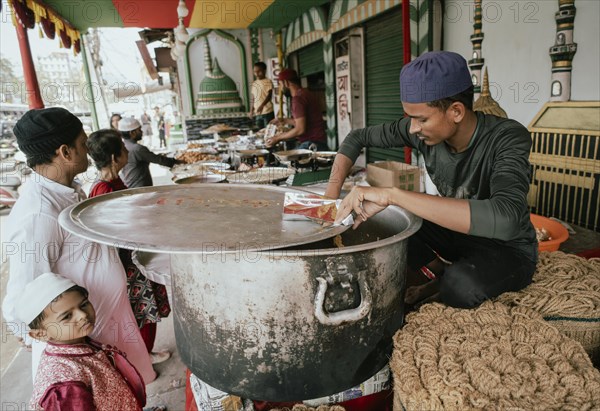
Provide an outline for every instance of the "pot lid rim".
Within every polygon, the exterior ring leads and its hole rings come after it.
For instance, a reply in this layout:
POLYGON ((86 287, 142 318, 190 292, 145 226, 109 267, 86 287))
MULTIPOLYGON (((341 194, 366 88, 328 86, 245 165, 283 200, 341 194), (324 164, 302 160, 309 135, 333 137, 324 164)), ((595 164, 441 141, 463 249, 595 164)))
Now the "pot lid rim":
MULTIPOLYGON (((108 235, 102 227, 93 227, 85 225, 80 216, 82 211, 100 204, 107 205, 114 199, 135 199, 135 195, 166 193, 198 189, 249 190, 257 192, 279 192, 282 204, 285 192, 308 192, 294 187, 280 187, 265 185, 243 184, 216 184, 186 185, 173 185, 135 188, 115 192, 87 199, 79 203, 73 204, 62 211, 59 216, 58 223, 68 232, 91 241, 115 247, 156 253, 183 254, 207 254, 252 253, 263 252, 312 243, 325 239, 330 238, 347 230, 351 226, 340 226, 324 228, 313 222, 307 221, 294 222, 293 228, 301 233, 303 228, 309 227, 308 232, 317 234, 310 234, 303 238, 298 237, 285 242, 274 241, 261 243, 248 241, 246 245, 240 244, 239 248, 232 249, 221 247, 225 244, 217 241, 203 242, 203 248, 184 245, 173 246, 161 244, 154 244, 144 239, 135 241, 125 238, 121 240, 114 236, 108 235), (214 244, 220 245, 221 249, 215 250, 214 244), (210 244, 207 249, 204 244, 210 244)), ((129 222, 117 221, 120 225, 131 224, 135 227, 136 221, 132 218, 129 222)), ((112 215, 118 215, 117 211, 111 211, 112 215)))

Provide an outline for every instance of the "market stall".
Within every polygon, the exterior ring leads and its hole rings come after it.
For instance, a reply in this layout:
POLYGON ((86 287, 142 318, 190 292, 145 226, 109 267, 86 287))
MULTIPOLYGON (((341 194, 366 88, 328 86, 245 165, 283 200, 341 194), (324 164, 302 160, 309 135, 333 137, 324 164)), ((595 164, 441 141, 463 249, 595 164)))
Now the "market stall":
POLYGON ((265 136, 274 131, 269 128, 253 132, 242 134, 242 130, 230 127, 224 124, 216 124, 202 132, 203 138, 189 142, 175 153, 175 158, 186 163, 172 167, 173 181, 178 184, 227 182, 234 183, 272 183, 296 186, 308 185, 328 181, 336 151, 316 151, 304 149, 285 150, 285 145, 281 144, 271 149, 265 149, 265 136))

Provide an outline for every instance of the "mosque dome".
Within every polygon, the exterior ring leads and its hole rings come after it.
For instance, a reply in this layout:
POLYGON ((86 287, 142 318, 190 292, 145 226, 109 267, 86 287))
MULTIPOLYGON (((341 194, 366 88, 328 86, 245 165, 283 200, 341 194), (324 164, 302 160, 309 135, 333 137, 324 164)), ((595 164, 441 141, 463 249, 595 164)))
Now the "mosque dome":
POLYGON ((221 70, 217 59, 214 60, 214 68, 211 73, 206 75, 200 84, 198 95, 197 104, 198 110, 205 112, 238 112, 243 111, 242 102, 237 89, 235 82, 221 70))
POLYGON ((216 58, 211 63, 210 52, 208 42, 205 37, 205 75, 199 86, 199 91, 197 97, 197 110, 199 114, 212 114, 217 113, 240 112, 245 111, 235 82, 223 72, 216 58))

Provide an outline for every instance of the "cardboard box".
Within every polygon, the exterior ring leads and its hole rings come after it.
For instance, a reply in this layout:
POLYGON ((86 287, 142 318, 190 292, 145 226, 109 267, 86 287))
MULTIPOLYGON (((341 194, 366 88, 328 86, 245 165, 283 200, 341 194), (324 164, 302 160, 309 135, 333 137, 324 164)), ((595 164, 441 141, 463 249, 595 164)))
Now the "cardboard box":
POLYGON ((367 181, 371 186, 378 187, 394 187, 410 191, 420 192, 420 171, 419 167, 414 166, 399 162, 391 161, 379 162, 367 164, 367 181))

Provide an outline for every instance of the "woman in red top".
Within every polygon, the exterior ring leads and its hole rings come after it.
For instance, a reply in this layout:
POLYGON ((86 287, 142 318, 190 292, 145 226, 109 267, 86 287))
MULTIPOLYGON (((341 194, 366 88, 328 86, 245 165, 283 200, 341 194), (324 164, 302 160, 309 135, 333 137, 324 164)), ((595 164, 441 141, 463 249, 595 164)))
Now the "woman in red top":
MULTIPOLYGON (((152 352, 156 334, 157 322, 166 317, 171 311, 165 286, 154 282, 144 276, 133 262, 131 257, 132 251, 120 248, 119 254, 127 275, 129 300, 143 339, 154 364, 164 361, 170 357, 170 353, 166 351, 160 352, 152 352)), ((92 157, 96 167, 99 171, 99 179, 92 187, 89 198, 100 195, 126 189, 128 189, 119 176, 119 172, 128 162, 128 152, 118 131, 109 129, 104 129, 95 132, 90 135, 87 141, 88 154, 92 157)))

